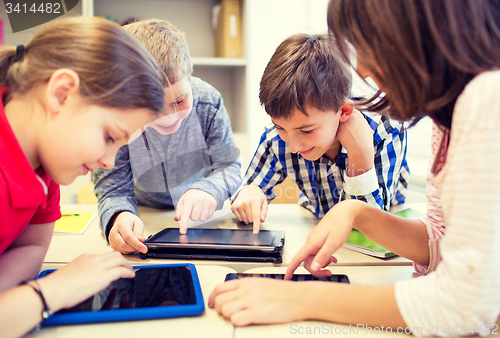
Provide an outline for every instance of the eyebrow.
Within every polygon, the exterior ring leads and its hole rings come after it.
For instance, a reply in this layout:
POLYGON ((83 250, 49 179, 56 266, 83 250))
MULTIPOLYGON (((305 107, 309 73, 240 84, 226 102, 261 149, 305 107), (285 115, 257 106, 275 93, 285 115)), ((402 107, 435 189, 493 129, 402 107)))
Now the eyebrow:
POLYGON ((128 140, 130 137, 129 133, 125 130, 119 126, 117 125, 116 127, 122 132, 125 134, 125 138, 128 140))
MULTIPOLYGON (((305 129, 316 126, 316 124, 312 123, 314 124, 303 125, 299 127, 294 128, 297 129, 295 130, 305 129)), ((283 128, 276 123, 274 122, 272 122, 275 126, 280 128, 285 129, 283 128)))
POLYGON ((306 129, 314 126, 317 124, 307 124, 309 125, 305 125, 298 127, 294 128, 297 130, 302 129, 306 129))
POLYGON ((176 102, 187 95, 187 93, 183 93, 181 94, 176 98, 172 101, 172 103, 176 102))

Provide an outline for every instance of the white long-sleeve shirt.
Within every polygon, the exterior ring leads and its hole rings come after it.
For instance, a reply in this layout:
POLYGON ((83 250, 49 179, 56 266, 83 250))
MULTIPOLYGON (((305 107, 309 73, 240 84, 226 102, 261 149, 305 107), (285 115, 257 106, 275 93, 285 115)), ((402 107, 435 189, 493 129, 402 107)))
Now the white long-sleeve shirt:
POLYGON ((425 221, 429 238, 430 264, 426 267, 415 264, 416 271, 424 276, 396 283, 395 292, 398 306, 405 322, 416 335, 458 336, 476 334, 489 335, 500 312, 500 71, 491 71, 477 75, 466 87, 457 100, 454 110, 449 142, 441 142, 447 135, 434 125, 432 144, 434 156, 441 156, 432 169, 429 165, 427 193, 428 205, 425 221))

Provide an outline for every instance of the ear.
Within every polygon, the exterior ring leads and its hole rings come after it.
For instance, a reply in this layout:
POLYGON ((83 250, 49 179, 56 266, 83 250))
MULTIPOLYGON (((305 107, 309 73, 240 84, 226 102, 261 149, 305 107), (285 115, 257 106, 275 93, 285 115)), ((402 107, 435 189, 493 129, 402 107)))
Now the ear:
POLYGON ((339 111, 340 115, 339 121, 342 122, 343 122, 347 121, 353 112, 354 110, 354 106, 352 101, 350 100, 346 100, 342 106, 339 111))
POLYGON ((72 70, 68 69, 58 69, 53 73, 48 82, 46 89, 46 96, 49 110, 53 113, 57 113, 67 104, 69 96, 80 93, 80 80, 78 74, 72 70))

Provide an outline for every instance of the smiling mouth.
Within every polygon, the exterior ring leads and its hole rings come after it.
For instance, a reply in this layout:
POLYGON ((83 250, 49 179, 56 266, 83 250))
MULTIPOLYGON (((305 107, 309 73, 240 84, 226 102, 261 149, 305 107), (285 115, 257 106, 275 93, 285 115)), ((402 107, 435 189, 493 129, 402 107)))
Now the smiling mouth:
POLYGON ((304 151, 303 151, 298 152, 303 155, 306 155, 312 152, 312 150, 316 147, 313 147, 308 150, 304 151))
POLYGON ((176 128, 181 120, 180 118, 173 123, 169 125, 165 125, 160 123, 155 123, 155 127, 156 126, 165 130, 168 130, 176 128))

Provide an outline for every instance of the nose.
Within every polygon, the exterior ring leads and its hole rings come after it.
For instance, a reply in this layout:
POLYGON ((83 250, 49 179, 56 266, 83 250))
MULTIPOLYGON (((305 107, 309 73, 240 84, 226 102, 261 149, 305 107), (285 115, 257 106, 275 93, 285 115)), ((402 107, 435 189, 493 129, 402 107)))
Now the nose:
POLYGON ((292 153, 296 153, 302 150, 302 144, 299 137, 293 136, 295 137, 288 137, 289 148, 292 153))
POLYGON ((108 151, 106 154, 99 159, 99 165, 103 168, 107 170, 108 170, 114 167, 115 161, 115 159, 117 151, 108 151))

